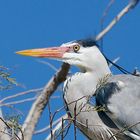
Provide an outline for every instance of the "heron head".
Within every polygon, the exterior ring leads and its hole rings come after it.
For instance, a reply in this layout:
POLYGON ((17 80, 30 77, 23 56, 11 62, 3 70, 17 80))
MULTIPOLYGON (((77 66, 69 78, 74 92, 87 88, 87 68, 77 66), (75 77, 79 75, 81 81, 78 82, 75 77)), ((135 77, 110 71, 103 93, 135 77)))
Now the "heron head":
POLYGON ((60 60, 67 63, 71 65, 75 65, 84 70, 89 69, 91 68, 93 63, 94 65, 94 61, 97 62, 101 53, 100 52, 95 41, 91 39, 87 39, 89 40, 79 40, 70 42, 63 44, 59 47, 42 48, 38 49, 33 49, 20 51, 16 52, 18 54, 28 56, 44 58, 51 58, 55 59, 60 60))

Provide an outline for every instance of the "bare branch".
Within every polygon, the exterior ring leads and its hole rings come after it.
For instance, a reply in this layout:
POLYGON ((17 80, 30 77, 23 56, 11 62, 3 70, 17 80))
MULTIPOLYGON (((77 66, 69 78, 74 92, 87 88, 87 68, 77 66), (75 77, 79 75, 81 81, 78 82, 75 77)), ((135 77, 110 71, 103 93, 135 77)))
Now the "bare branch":
POLYGON ((32 101, 36 99, 37 99, 38 96, 36 96, 34 97, 21 100, 14 101, 12 102, 4 103, 0 104, 0 107, 5 106, 14 105, 15 104, 19 104, 32 101))
MULTIPOLYGON (((119 61, 120 57, 115 58, 112 62, 115 63, 118 61, 119 61)), ((109 64, 109 68, 111 68, 113 65, 114 64, 109 64)))
MULTIPOLYGON (((0 104, 0 107, 5 106, 13 105, 18 104, 22 104, 23 103, 32 101, 38 98, 38 96, 34 96, 36 97, 27 98, 22 100, 19 100, 11 102, 4 103, 0 104)), ((58 96, 52 96, 51 99, 57 99, 61 97, 58 96)))
POLYGON ((36 88, 38 89, 33 89, 26 91, 22 92, 9 96, 6 97, 1 100, 0 99, 0 104, 5 101, 9 99, 15 98, 19 96, 21 96, 27 94, 37 92, 41 92, 39 91, 43 90, 43 88, 36 88))
MULTIPOLYGON (((103 13, 103 15, 100 21, 101 25, 101 31, 102 31, 104 27, 104 23, 105 19, 106 18, 108 13, 110 12, 108 11, 112 8, 111 7, 113 4, 115 0, 110 0, 110 1, 107 6, 103 13)), ((103 52, 103 38, 101 38, 100 43, 101 41, 100 47, 103 52)))
MULTIPOLYGON (((53 122, 52 125, 53 126, 59 123, 62 119, 63 117, 63 119, 67 119, 68 115, 66 114, 62 116, 53 122)), ((50 125, 48 125, 48 126, 42 129, 38 130, 35 131, 34 134, 39 134, 45 132, 49 129, 50 129, 50 125)))
POLYGON ((101 25, 103 25, 105 19, 111 7, 115 0, 110 0, 110 1, 105 10, 104 11, 103 15, 101 19, 101 25))
MULTIPOLYGON (((24 140, 24 136, 22 130, 20 129, 20 127, 18 127, 19 130, 21 135, 21 139, 19 138, 19 136, 16 134, 15 130, 14 131, 12 131, 12 134, 9 133, 7 133, 8 131, 5 132, 3 131, 4 134, 6 134, 8 136, 6 140, 10 140, 10 139, 24 140), (10 136, 10 137, 9 137, 10 136)), ((8 122, 7 122, 5 120, 3 120, 3 118, 0 117, 0 119, 5 125, 6 126, 6 130, 9 129, 13 130, 13 125, 8 122)), ((4 138, 3 140, 5 140, 4 138)), ((2 137, 1 137, 2 138, 2 137)), ((2 140, 2 139, 1 140, 2 140)))
POLYGON ((53 139, 53 132, 52 128, 53 130, 52 123, 52 114, 49 101, 48 100, 48 104, 49 116, 50 125, 50 129, 51 137, 50 135, 51 139, 53 139))
POLYGON ((128 130, 133 127, 134 127, 139 124, 140 124, 140 122, 136 122, 138 123, 135 123, 129 126, 127 126, 121 129, 117 132, 111 136, 109 140, 111 140, 113 136, 115 136, 126 131, 127 130, 128 130))
POLYGON ((0 107, 0 140, 10 140, 10 136, 8 134, 7 125, 6 125, 4 120, 3 119, 2 111, 0 107))
POLYGON ((127 6, 118 14, 106 28, 96 36, 95 40, 98 41, 106 35, 104 34, 106 34, 112 29, 115 24, 116 26, 116 22, 117 24, 119 20, 132 9, 138 4, 139 0, 131 0, 127 6))
MULTIPOLYGON (((66 113, 65 115, 59 118, 59 123, 54 127, 56 128, 52 129, 52 134, 48 135, 46 139, 44 140, 53 140, 51 139, 55 138, 55 133, 62 129, 63 124, 63 122, 68 118, 68 115, 66 113), (61 120, 65 120, 63 121, 61 120), (53 136, 53 137, 52 138, 52 136, 53 136)), ((64 130, 62 130, 62 131, 63 131, 64 130)))
POLYGON ((53 65, 48 62, 41 60, 37 60, 37 62, 47 65, 56 72, 59 70, 53 65))
POLYGON ((76 124, 77 112, 77 103, 76 101, 74 108, 74 119, 73 124, 74 122, 74 140, 78 139, 76 137, 76 131, 77 133, 76 128, 76 124))
POLYGON ((34 130, 39 118, 40 118, 41 114, 43 110, 46 106, 48 103, 50 97, 56 89, 60 83, 64 81, 66 78, 66 76, 70 67, 68 64, 64 63, 63 64, 61 68, 56 74, 55 76, 51 78, 51 79, 45 87, 44 89, 37 99, 33 104, 30 111, 29 110, 29 114, 26 119, 23 125, 22 130, 23 131, 25 140, 31 140, 34 130))

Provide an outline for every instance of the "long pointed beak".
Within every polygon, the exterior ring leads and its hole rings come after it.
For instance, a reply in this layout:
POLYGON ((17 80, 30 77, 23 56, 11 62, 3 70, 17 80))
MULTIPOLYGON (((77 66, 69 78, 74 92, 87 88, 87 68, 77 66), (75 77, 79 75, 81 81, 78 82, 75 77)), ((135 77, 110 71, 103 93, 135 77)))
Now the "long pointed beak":
POLYGON ((50 48, 44 48, 36 49, 24 50, 16 52, 18 54, 26 56, 38 57, 45 58, 62 58, 64 53, 68 51, 70 49, 67 47, 54 47, 50 48))

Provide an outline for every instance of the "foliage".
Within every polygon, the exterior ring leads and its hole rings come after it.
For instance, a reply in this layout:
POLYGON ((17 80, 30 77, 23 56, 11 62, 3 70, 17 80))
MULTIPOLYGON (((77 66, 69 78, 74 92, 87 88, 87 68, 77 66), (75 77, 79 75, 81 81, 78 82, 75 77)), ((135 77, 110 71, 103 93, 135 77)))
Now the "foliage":
POLYGON ((9 69, 3 66, 0 66, 0 91, 4 90, 11 89, 12 86, 14 85, 18 85, 14 77, 13 79, 11 76, 11 74, 9 70, 9 69))

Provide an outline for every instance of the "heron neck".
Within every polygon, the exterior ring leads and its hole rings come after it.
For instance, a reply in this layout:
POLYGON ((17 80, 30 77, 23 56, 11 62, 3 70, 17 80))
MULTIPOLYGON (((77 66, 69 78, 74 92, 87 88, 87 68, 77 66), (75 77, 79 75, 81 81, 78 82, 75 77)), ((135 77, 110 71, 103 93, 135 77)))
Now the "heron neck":
POLYGON ((67 82, 68 86, 67 84, 68 88, 68 95, 67 93, 68 97, 70 94, 70 97, 74 100, 79 99, 85 96, 89 96, 94 95, 94 93, 96 89, 97 85, 99 82, 99 80, 103 78, 107 75, 111 73, 109 69, 105 69, 105 68, 103 69, 101 71, 101 69, 97 71, 93 70, 95 71, 87 71, 83 73, 84 72, 79 72, 75 74, 71 77, 70 76, 70 80, 68 77, 66 84, 67 82), (72 93, 74 94, 76 95, 72 95, 72 93))
MULTIPOLYGON (((102 54, 98 51, 97 55, 92 55, 90 64, 86 64, 88 65, 83 69, 82 67, 82 72, 79 72, 73 75, 72 77, 68 78, 64 85, 65 89, 67 89, 66 95, 68 100, 71 101, 73 101, 83 97, 84 96, 90 96, 94 94, 98 83, 100 82, 98 81, 106 76, 106 75, 111 74, 111 72, 105 59, 102 54)), ((83 102, 84 99, 80 101, 83 102)))
POLYGON ((103 71, 99 70, 101 71, 96 71, 90 72, 92 71, 84 73, 83 76, 85 80, 80 82, 83 82, 83 87, 85 87, 88 92, 85 91, 84 95, 93 95, 96 89, 98 84, 99 84, 99 81, 108 75, 109 75, 111 74, 110 70, 107 70, 106 72, 105 68, 103 71))
POLYGON ((78 81, 76 82, 80 84, 78 85, 82 88, 81 89, 83 88, 83 91, 85 92, 80 92, 84 95, 93 95, 96 89, 97 85, 99 82, 99 80, 103 79, 105 76, 106 78, 106 76, 111 74, 111 72, 106 61, 104 57, 103 57, 98 60, 97 61, 95 64, 94 62, 92 68, 88 69, 85 70, 85 72, 81 72, 80 75, 77 76, 77 79, 75 76, 75 82, 78 81), (82 85, 82 87, 81 86, 79 85, 82 85))
MULTIPOLYGON (((98 85, 99 80, 103 78, 107 75, 111 74, 111 73, 110 69, 107 63, 105 58, 104 57, 100 52, 98 55, 98 59, 93 59, 92 63, 89 65, 91 67, 87 67, 85 70, 85 72, 83 72, 84 73, 80 75, 83 76, 84 76, 85 80, 86 78, 85 83, 86 86, 87 84, 86 82, 89 81, 93 84, 90 84, 93 86, 91 87, 96 87, 97 83, 98 85)), ((82 71, 83 71, 82 69, 81 73, 82 71)))
POLYGON ((100 79, 104 78, 106 75, 110 75, 111 73, 110 69, 109 68, 107 62, 106 64, 106 60, 105 63, 98 64, 96 67, 92 67, 94 68, 90 71, 85 72, 90 75, 92 79, 94 79, 96 85, 98 83, 100 79))

